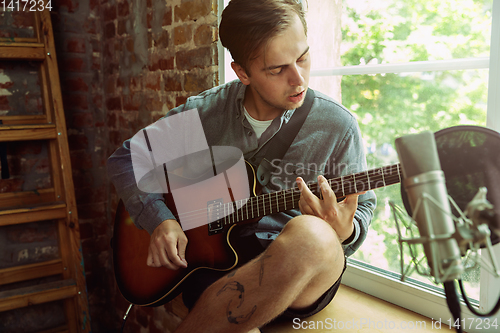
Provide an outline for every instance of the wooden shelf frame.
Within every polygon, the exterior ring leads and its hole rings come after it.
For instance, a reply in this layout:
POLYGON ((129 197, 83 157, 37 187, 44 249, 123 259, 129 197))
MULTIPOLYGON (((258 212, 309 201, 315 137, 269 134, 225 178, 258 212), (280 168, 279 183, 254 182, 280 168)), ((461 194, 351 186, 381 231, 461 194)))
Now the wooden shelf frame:
POLYGON ((61 259, 55 259, 53 260, 37 263, 26 265, 0 269, 0 285, 4 285, 39 278, 62 274, 64 270, 64 266, 61 259))
POLYGON ((42 97, 43 115, 0 115, 0 142, 43 140, 47 142, 52 184, 50 188, 23 192, 0 193, 0 227, 49 220, 57 220, 58 242, 60 258, 39 263, 0 269, 0 284, 3 285, 51 276, 59 276, 62 280, 28 287, 0 292, 0 312, 58 300, 63 300, 68 325, 44 333, 61 332, 75 333, 91 331, 89 310, 87 296, 77 210, 72 177, 68 141, 52 26, 49 11, 35 12, 35 38, 0 39, 0 61, 35 61, 39 63, 39 79, 42 97))
POLYGON ((67 279, 38 285, 1 292, 0 293, 0 312, 16 309, 33 305, 46 303, 54 301, 61 300, 77 296, 78 290, 75 281, 67 279))
POLYGON ((13 225, 34 222, 36 221, 53 220, 67 217, 66 203, 62 202, 56 202, 54 203, 43 204, 32 206, 21 206, 0 210, 0 226, 13 225))
POLYGON ((24 60, 43 61, 46 55, 44 45, 36 43, 37 44, 24 44, 26 45, 18 44, 6 44, 9 46, 5 46, 5 43, 0 43, 0 60, 24 60))

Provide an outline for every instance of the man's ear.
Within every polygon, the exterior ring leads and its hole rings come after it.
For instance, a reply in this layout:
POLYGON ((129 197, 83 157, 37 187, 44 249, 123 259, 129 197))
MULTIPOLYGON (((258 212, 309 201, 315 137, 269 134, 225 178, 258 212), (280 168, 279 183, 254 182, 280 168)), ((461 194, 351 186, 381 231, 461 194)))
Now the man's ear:
POLYGON ((250 84, 249 76, 242 66, 235 62, 231 62, 231 66, 233 70, 237 76, 243 84, 248 85, 250 84))

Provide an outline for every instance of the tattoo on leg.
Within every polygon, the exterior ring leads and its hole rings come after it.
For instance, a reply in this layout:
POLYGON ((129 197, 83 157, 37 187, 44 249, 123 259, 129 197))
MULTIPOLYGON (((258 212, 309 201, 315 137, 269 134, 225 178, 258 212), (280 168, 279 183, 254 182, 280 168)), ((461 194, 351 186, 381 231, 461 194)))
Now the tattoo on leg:
MULTIPOLYGON (((236 324, 240 324, 245 322, 249 320, 256 310, 257 306, 255 305, 248 313, 240 315, 235 315, 233 307, 231 307, 233 300, 230 300, 227 306, 226 310, 226 314, 228 322, 236 324)), ((244 286, 240 283, 236 281, 232 281, 225 284, 223 288, 218 291, 217 296, 226 291, 236 291, 237 296, 239 300, 239 304, 236 307, 238 310, 242 305, 244 301, 244 286)))
POLYGON ((261 286, 264 272, 264 260, 272 256, 270 255, 263 255, 256 261, 261 263, 259 275, 259 286, 261 286))
POLYGON ((227 305, 226 313, 228 321, 228 322, 236 324, 240 324, 244 323, 249 320, 256 310, 257 307, 255 305, 250 312, 245 315, 233 316, 231 311, 230 310, 230 306, 231 302, 227 305))
POLYGON ((244 300, 244 286, 235 280, 224 285, 224 286, 221 290, 220 289, 216 295, 218 296, 222 293, 228 290, 230 290, 237 291, 240 302, 237 308, 239 308, 242 304, 244 300))

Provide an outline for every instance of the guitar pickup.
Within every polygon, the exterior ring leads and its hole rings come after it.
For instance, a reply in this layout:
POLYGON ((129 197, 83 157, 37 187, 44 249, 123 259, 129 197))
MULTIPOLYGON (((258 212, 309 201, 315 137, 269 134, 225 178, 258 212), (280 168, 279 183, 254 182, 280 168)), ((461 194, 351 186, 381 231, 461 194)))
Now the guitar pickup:
POLYGON ((223 206, 223 198, 218 199, 207 202, 207 211, 208 227, 209 235, 217 234, 222 232, 223 230, 222 218, 224 217, 223 206))
POLYGON ((223 231, 223 226, 221 220, 214 222, 208 224, 208 231, 209 235, 212 235, 220 233, 223 231))

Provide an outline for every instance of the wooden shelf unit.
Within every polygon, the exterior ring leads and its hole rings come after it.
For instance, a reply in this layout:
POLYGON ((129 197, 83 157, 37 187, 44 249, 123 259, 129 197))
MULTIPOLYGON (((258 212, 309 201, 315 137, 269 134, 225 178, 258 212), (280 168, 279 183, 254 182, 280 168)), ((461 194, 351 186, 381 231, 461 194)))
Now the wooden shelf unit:
POLYGON ((34 13, 34 38, 0 38, 0 62, 9 63, 29 62, 39 64, 39 77, 44 115, 0 115, 0 143, 8 144, 17 141, 42 141, 47 144, 50 164, 51 187, 37 190, 0 193, 0 228, 8 226, 52 220, 56 221, 59 258, 30 264, 0 269, 0 286, 4 286, 0 294, 0 312, 61 300, 63 300, 67 325, 43 331, 40 333, 61 332, 91 332, 90 317, 87 297, 79 228, 67 135, 51 20, 49 10, 34 13), (39 283, 26 287, 10 287, 29 280, 57 276, 57 281, 39 283))

